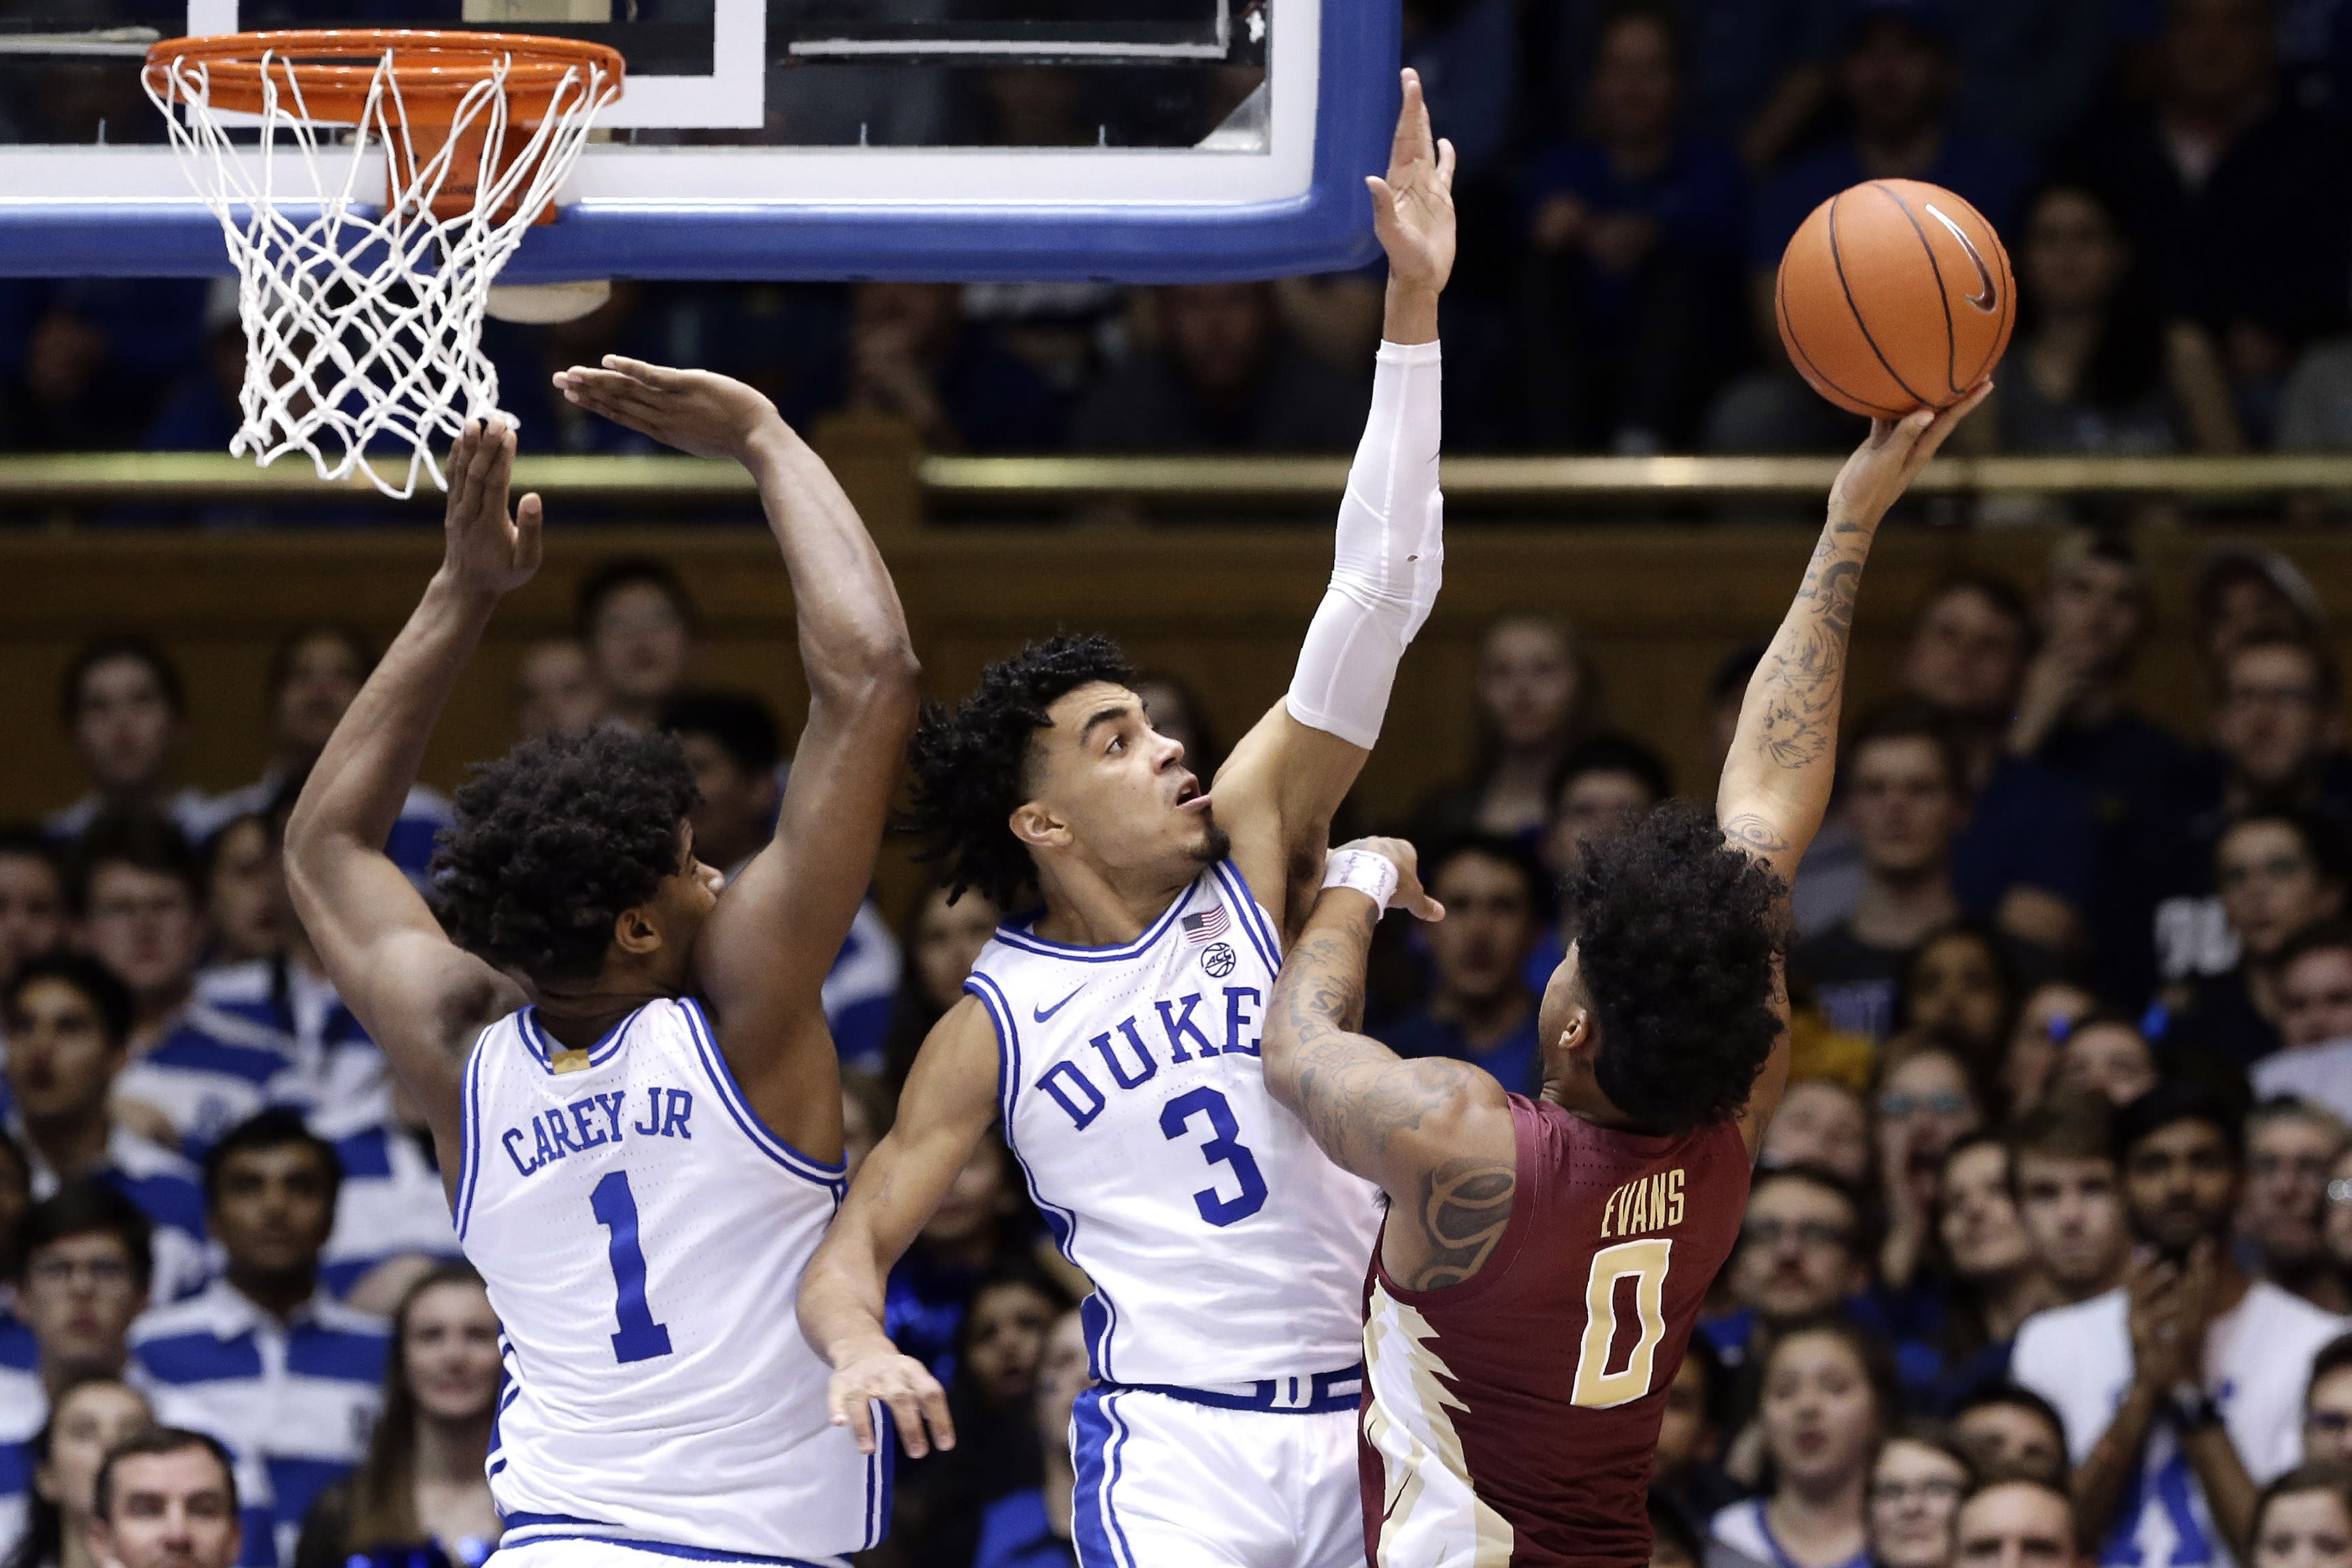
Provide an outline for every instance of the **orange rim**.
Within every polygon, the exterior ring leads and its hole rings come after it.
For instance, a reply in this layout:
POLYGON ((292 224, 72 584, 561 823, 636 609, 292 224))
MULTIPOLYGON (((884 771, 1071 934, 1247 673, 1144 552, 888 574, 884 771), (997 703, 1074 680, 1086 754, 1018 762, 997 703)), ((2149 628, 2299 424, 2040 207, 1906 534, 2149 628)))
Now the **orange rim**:
POLYGON ((299 89, 307 118, 320 122, 356 122, 362 116, 371 86, 387 51, 392 57, 392 70, 409 121, 447 121, 462 98, 505 61, 510 61, 504 84, 510 115, 519 122, 543 119, 568 73, 583 85, 592 69, 601 68, 607 80, 617 85, 625 75, 624 57, 609 46, 540 35, 378 28, 268 31, 163 40, 151 47, 145 59, 152 86, 176 63, 204 68, 209 79, 207 102, 214 108, 257 114, 262 110, 264 58, 282 96, 289 73, 299 89))

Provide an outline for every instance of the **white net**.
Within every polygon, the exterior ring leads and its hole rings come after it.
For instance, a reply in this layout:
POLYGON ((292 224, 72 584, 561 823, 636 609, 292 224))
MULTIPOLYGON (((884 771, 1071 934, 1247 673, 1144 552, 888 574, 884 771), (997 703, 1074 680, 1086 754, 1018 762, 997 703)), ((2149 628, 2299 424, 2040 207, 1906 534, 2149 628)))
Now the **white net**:
POLYGON ((356 471, 395 499, 414 495, 422 473, 446 489, 434 448, 446 444, 469 419, 499 419, 498 374, 479 342, 489 287, 580 156, 596 112, 619 93, 619 80, 594 63, 567 68, 537 123, 519 125, 509 152, 509 57, 492 58, 454 106, 445 140, 413 134, 390 47, 376 64, 356 125, 318 123, 306 110, 298 63, 274 52, 261 55, 258 142, 232 139, 255 120, 214 108, 210 68, 201 59, 158 62, 143 77, 194 185, 220 222, 237 273, 247 356, 234 455, 256 457, 262 467, 295 450, 310 454, 321 479, 344 479, 356 471))

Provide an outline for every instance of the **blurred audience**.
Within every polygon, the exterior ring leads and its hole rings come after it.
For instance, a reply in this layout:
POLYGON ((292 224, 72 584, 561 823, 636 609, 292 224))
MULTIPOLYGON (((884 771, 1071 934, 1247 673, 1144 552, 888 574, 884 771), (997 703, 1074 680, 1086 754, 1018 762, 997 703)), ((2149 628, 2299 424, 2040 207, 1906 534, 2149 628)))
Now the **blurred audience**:
POLYGON ((1435 985, 1426 1007, 1380 1028, 1377 1037, 1403 1058, 1450 1057, 1471 1062, 1495 1077, 1507 1091, 1533 1097, 1541 1091, 1543 1070, 1537 1028, 1538 993, 1528 983, 1526 970, 1544 928, 1548 883, 1533 857, 1517 841, 1494 836, 1474 836, 1436 855, 1423 867, 1424 887, 1445 907, 1445 918, 1425 931, 1435 985))
POLYGON ((53 838, 68 842, 79 837, 102 811, 162 812, 184 833, 200 837, 208 824, 210 804, 199 791, 170 783, 188 717, 184 686, 177 668, 153 643, 136 636, 106 636, 91 640, 78 653, 59 685, 59 714, 89 787, 77 803, 48 816, 44 826, 53 838))

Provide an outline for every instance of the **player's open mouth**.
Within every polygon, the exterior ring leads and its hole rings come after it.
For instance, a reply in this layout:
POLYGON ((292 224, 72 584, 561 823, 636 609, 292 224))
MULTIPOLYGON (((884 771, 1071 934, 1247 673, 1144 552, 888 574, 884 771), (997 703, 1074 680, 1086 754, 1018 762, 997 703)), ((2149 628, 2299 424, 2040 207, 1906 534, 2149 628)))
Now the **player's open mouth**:
POLYGON ((1175 808, 1181 811, 1200 811, 1207 809, 1210 797, 1202 791, 1196 779, 1188 775, 1178 789, 1175 799, 1175 808))

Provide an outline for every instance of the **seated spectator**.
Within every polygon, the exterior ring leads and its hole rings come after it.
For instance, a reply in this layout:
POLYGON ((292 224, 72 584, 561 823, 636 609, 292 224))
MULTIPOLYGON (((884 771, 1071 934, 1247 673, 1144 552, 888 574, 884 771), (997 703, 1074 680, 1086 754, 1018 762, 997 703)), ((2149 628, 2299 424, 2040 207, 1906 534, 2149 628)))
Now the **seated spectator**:
POLYGON ((359 1466, 319 1492, 302 1525, 292 1568, 344 1568, 351 1561, 399 1562, 415 1568, 481 1568, 503 1531, 484 1470, 491 1447, 503 1374, 499 1323, 478 1274, 461 1261, 444 1265, 413 1283, 394 1310, 382 1394, 382 1412, 359 1466))
POLYGON ((1539 448, 1640 453, 1686 449, 1737 334, 1742 173, 1729 147, 1684 130, 1681 45, 1676 13, 1656 0, 1617 0, 1599 24, 1585 101, 1589 136, 1536 150, 1526 177, 1529 282, 1523 342, 1530 437, 1539 448))
POLYGON ((1875 1095, 1878 1165, 1886 1226, 1878 1260, 1881 1283, 1895 1292, 1908 1292, 1918 1283, 1931 1310, 1936 1308, 1934 1285, 1918 1278, 1921 1265, 1933 1247, 1945 1159, 1959 1140, 1985 1124, 1985 1110, 1969 1065, 1953 1049, 1930 1040, 1908 1038, 1893 1043, 1881 1058, 1875 1095))
POLYGON ((2022 669, 2003 743, 2010 755, 2029 758, 2089 793, 2096 837, 2085 922, 2095 966, 2095 991, 2137 1004, 2156 984, 2141 869, 2133 860, 2135 843, 2164 819, 2189 752, 2173 735, 2127 705, 2123 696, 2149 623, 2147 572, 2126 536, 2073 528, 2053 543, 2033 618, 2039 641, 2022 669))
POLYGON ((2044 185, 2027 206, 2018 259, 2018 318, 2013 357, 1981 423, 1995 435, 2000 451, 2023 454, 2147 456, 2183 450, 2230 454, 2245 448, 2226 375, 2213 339, 2193 320, 2166 321, 2150 295, 2135 251, 2106 196, 2086 184, 2063 180, 2044 185))
POLYGON ((0 827, 0 984, 5 984, 20 963, 55 950, 65 938, 68 902, 64 874, 46 837, 31 827, 0 827))
POLYGON ((2233 966, 2189 978, 2165 1035, 2168 1045, 2192 1046, 2245 1068, 2280 1047, 2277 961, 2290 937, 2314 921, 2336 917, 2344 905, 2346 870, 2334 826, 2315 817, 2268 812, 2245 816, 2223 830, 2214 847, 2215 884, 2238 951, 2233 966))
POLYGON ((2129 1225, 2150 1253, 2133 1266, 2126 1284, 2096 1298, 2035 1315, 2020 1331, 2012 1363, 2017 1381, 2048 1397, 2065 1420, 2085 1532, 2109 1542, 2108 1551, 2163 1552, 2183 1566, 2230 1562, 2227 1542, 2249 1538, 2251 1490, 2288 1468, 2297 1458, 2305 1384, 2313 1355, 2341 1331, 2343 1321, 2240 1270, 2229 1244, 2244 1177, 2242 1131, 2236 1116, 2210 1092, 2177 1081, 2153 1089, 2116 1113, 2114 1130, 2129 1225))
POLYGON ((2000 1087, 2012 1116, 2039 1107, 2051 1089, 2061 1045, 2079 1021, 2098 1007, 2096 997, 2084 986, 2068 980, 2046 981, 2028 990, 2020 1006, 2001 1065, 2000 1087))
POLYGON ((2329 1172, 2351 1142, 2344 1123, 2331 1112, 2289 1097, 2259 1103, 2248 1119, 2246 1135, 2248 1173, 2239 1229, 2259 1277, 2330 1312, 2341 1314, 2352 1301, 2326 1249, 2322 1232, 2329 1172))
POLYGON ((1898 1032, 1919 1031, 1964 1052, 1972 1079, 1988 1083, 2000 1074, 2003 1052, 2021 1001, 2021 983, 2009 948, 1999 933, 1983 922, 1965 918, 1926 937, 1906 955, 1897 976, 1894 1026, 1898 1032))
POLYGON ((1510 615, 1491 623, 1482 638, 1477 658, 1475 700, 1479 727, 1477 759, 1468 778, 1433 792, 1415 814, 1414 842, 1435 847, 1472 831, 1538 838, 1553 813, 1553 780, 1570 748, 1590 730, 1596 700, 1594 674, 1567 621, 1549 616, 1510 615))
POLYGON ((37 1194, 47 1198, 68 1180, 87 1177, 130 1198, 154 1226, 152 1299, 168 1302, 201 1286, 210 1271, 205 1250, 205 1206, 194 1166, 131 1131, 118 1120, 110 1103, 110 1089, 125 1065, 131 1005, 127 988, 101 965, 78 954, 57 954, 23 964, 0 997, 10 1045, 5 1072, 37 1194))
POLYGON ((2073 1502, 2061 1483, 2001 1476, 1978 1487, 1954 1513, 1952 1561, 1968 1568, 1987 1568, 1992 1564, 2029 1563, 2059 1568, 2087 1568, 2093 1557, 2081 1544, 2073 1502))
POLYGON ((685 688, 696 651, 697 609, 682 581, 667 565, 647 557, 622 557, 604 562, 583 577, 575 602, 577 635, 587 650, 607 719, 635 731, 656 727, 663 703, 685 688))
POLYGON ((576 637, 551 637, 528 644, 518 661, 514 692, 515 724, 521 739, 548 734, 573 736, 586 733, 605 719, 605 697, 585 644, 576 637))
POLYGON ((1875 1568, 1951 1568, 1951 1516, 1974 1479, 1975 1461, 1940 1427, 1921 1425, 1902 1429, 1884 1441, 1870 1467, 1868 1495, 1869 1560, 1875 1568))
POLYGON ((1862 1097, 1843 1083, 1825 1079, 1809 1079, 1790 1082, 1766 1131, 1759 1163, 1766 1169, 1801 1164, 1823 1167, 1858 1188, 1868 1179, 1873 1155, 1871 1116, 1862 1097))
POLYGON ((2039 1394, 2012 1384, 2004 1384, 1976 1392, 1958 1407, 1951 1420, 1952 1436, 1969 1455, 1979 1474, 2022 1474, 2063 1489, 2066 1484, 2069 1471, 2064 1427, 2055 1409, 2039 1394))
MULTIPOLYGON (((1694 1334, 1666 1394, 1660 1424, 1651 1488, 1653 1497, 1665 1500, 1685 1519, 1706 1519, 1735 1500, 1738 1492, 1717 1467, 1731 1394, 1730 1376, 1706 1336, 1694 1334)), ((1744 1557, 1728 1565, 1717 1560, 1729 1550, 1709 1545, 1704 1568, 1742 1568, 1744 1557)))
POLYGON ((36 1347, 31 1377, 22 1393, 11 1386, 4 1419, 7 1429, 26 1436, 38 1427, 62 1390, 80 1378, 122 1376, 129 1363, 128 1331, 150 1298, 152 1268, 152 1226, 136 1205, 113 1188, 89 1182, 72 1182, 29 1208, 15 1231, 15 1310, 36 1347))
POLYGON ((2343 137, 2337 127, 2276 89, 2274 15, 2263 0, 2170 0, 2158 43, 2153 101, 2096 117, 2071 161, 2084 179, 2103 192, 2151 271, 2159 311, 2198 322, 2216 338, 2243 418, 2262 436, 2293 355, 2313 339, 2343 326, 2346 310, 2342 280, 2352 261, 2352 190, 2347 190, 2343 137))
POLYGON ((1043 1457, 1043 1481, 1038 1488, 1010 1493, 989 1504, 980 1520, 978 1547, 971 1560, 972 1568, 1076 1568, 1077 1558, 1073 1545, 1076 1478, 1069 1437, 1075 1405, 1089 1385, 1087 1334, 1080 1314, 1073 1309, 1058 1317, 1045 1334, 1035 1373, 1033 1400, 1034 1441, 1043 1457))
POLYGON ((2139 1029, 2125 1019, 2107 1014, 2094 1014, 2079 1021, 2061 1047, 2055 1077, 2059 1090, 2095 1095, 2120 1109, 2157 1086, 2161 1075, 2155 1051, 2139 1029))
POLYGON ((73 889, 79 946, 98 959, 130 989, 137 1011, 129 1044, 142 1056, 163 1041, 178 1023, 191 998, 205 942, 205 889, 202 865, 184 835, 166 818, 152 813, 109 813, 95 818, 77 847, 73 889))
POLYGON ((1952 125, 1949 109, 1956 66, 1950 22, 1939 5, 1911 0, 1860 0, 1847 10, 1849 23, 1834 76, 1849 132, 1796 161, 1762 184, 1752 207, 1747 251, 1758 342, 1773 375, 1736 384, 1710 414, 1707 446, 1715 451, 1756 451, 1833 448, 1848 440, 1853 426, 1786 371, 1773 302, 1773 279, 1787 242, 1815 207, 1843 190, 1870 179, 1920 179, 1951 190, 1973 205, 1998 231, 2008 232, 2031 174, 2021 155, 1952 125))
MULTIPOLYGON (((1699 1327, 1727 1367, 1744 1373, 1750 1384, 1763 1353, 1788 1326, 1834 1310, 1870 1288, 1871 1272, 1860 1205, 1853 1190, 1832 1173, 1807 1165, 1759 1171, 1750 1192, 1739 1240, 1723 1277, 1734 1310, 1702 1321, 1699 1327)), ((1746 1416, 1735 1400, 1734 1419, 1746 1416)))
POLYGON ((957 1441, 955 1448, 898 1463, 892 1536, 912 1562, 971 1562, 984 1511, 997 1500, 1036 1487, 1044 1462, 1035 1429, 1035 1393, 1049 1331, 1072 1304, 1061 1289, 1024 1260, 997 1270, 975 1289, 964 1318, 954 1380, 947 1394, 957 1441))
POLYGON ((1444 907, 1447 916, 1424 931, 1434 973, 1434 993, 1426 1007, 1378 1029, 1377 1037, 1402 1058, 1449 1057, 1470 1062, 1492 1075, 1509 1092, 1533 1097, 1540 1092, 1543 1069, 1537 1033, 1538 994, 1527 985, 1526 968, 1544 926, 1547 884, 1532 856, 1511 839, 1476 836, 1434 857, 1426 868, 1424 884, 1444 907))
POLYGON ((884 1316, 888 1335, 904 1353, 925 1363, 943 1386, 954 1381, 964 1320, 974 1290, 1002 1262, 1027 1253, 1024 1205, 1014 1190, 1011 1156, 993 1133, 982 1139, 940 1205, 887 1279, 884 1316))
POLYGON ((284 889, 282 858, 265 813, 235 816, 215 830, 204 851, 204 880, 207 898, 206 917, 211 937, 206 966, 215 967, 273 959, 285 951, 293 917, 284 889))
POLYGON ((2282 1476, 2263 1489, 2252 1516, 2251 1568, 2338 1568, 2352 1556, 2352 1475, 2340 1465, 2305 1464, 2282 1476))
POLYGON ((141 1373, 152 1383, 159 1419, 212 1433, 226 1444, 240 1462, 248 1565, 268 1568, 290 1561, 305 1515, 320 1490, 362 1458, 366 1435, 379 1413, 387 1345, 383 1321, 334 1302, 319 1286, 320 1255, 331 1228, 341 1170, 333 1148, 307 1130, 297 1112, 269 1110, 232 1130, 206 1154, 205 1193, 210 1226, 226 1257, 225 1274, 199 1295, 148 1314, 132 1333, 132 1352, 141 1373))
MULTIPOLYGON (((395 1079, 390 1088, 390 1115, 331 1139, 343 1174, 337 1194, 334 1226, 320 1257, 320 1279, 325 1290, 359 1311, 389 1318, 413 1285, 440 1267, 462 1259, 429 1130, 403 1086, 395 1079)), ((313 1131, 344 1120, 331 1106, 310 1111, 313 1131)))
POLYGON ((1759 1420, 1773 1478, 1770 1493, 1727 1508, 1713 1517, 1714 1537, 1759 1561, 1796 1568, 1864 1568, 1869 1564, 1866 1497, 1874 1451, 1895 1417, 1898 1399, 1893 1372, 1879 1344, 1849 1320, 1833 1317, 1811 1320, 1791 1327, 1778 1339, 1764 1360, 1759 1420))
POLYGON ((1059 400, 1040 373, 986 331, 965 321, 962 310, 963 289, 957 284, 867 281, 852 286, 847 407, 889 415, 907 422, 923 446, 932 451, 1039 452, 1060 446, 1064 413, 1059 400))
POLYGON ((1954 1286, 1941 1349, 1943 1366, 1929 1394, 1937 1410, 1949 1410, 1972 1393, 2005 1382, 2015 1333, 2026 1318, 2062 1300, 2058 1288, 2042 1263, 2021 1221, 2012 1196, 2008 1144, 1996 1133, 1979 1131, 1958 1141, 1946 1156, 1941 1182, 1939 1238, 1954 1286))
POLYGON ((1255 282, 1165 286, 1152 291, 1148 303, 1156 342, 1104 376, 1082 397, 1069 422, 1069 445, 1081 452, 1349 452, 1359 441, 1368 401, 1367 383, 1327 366, 1284 331, 1272 286, 1255 282))
POLYGON ((2329 1173, 2326 1203, 2322 1223, 2323 1241, 2339 1278, 2343 1279, 2347 1289, 2352 1289, 2352 1149, 2338 1157, 2329 1173))
POLYGON ((250 1510, 241 1506, 239 1478, 229 1452, 210 1436, 181 1428, 152 1426, 123 1438, 105 1452, 93 1484, 90 1537, 95 1559, 106 1568, 230 1568, 230 1564, 277 1561, 243 1552, 248 1527, 243 1521, 250 1510))
POLYGON ((1931 591, 1916 613, 1900 671, 1907 693, 1931 705, 1951 727, 1965 759, 1970 817, 1954 844, 1954 881, 1958 900, 2015 937, 2060 951, 2078 939, 2091 889, 2095 826, 2091 792, 2032 757, 2017 754, 2005 746, 2028 668, 2035 626, 2027 602, 2008 579, 1982 572, 1949 575, 1931 591))
POLYGON ((113 1375, 89 1373, 58 1389, 55 1407, 24 1450, 29 1489, 21 1517, 7 1523, 8 1537, 16 1543, 5 1558, 7 1568, 100 1568, 91 1546, 90 1531, 96 1476, 106 1455, 123 1440, 155 1425, 146 1395, 113 1375))
POLYGON ((1794 945, 1789 967, 1807 978, 1832 1026, 1882 1040, 1892 1031, 1896 980, 1907 951, 1932 931, 1948 924, 1962 911, 1952 884, 1951 846, 1967 816, 1964 764, 1958 748, 1935 715, 1920 705, 1906 703, 1875 710, 1860 721, 1846 744, 1847 810, 1862 845, 1864 876, 1853 912, 1828 929, 1794 945))
POLYGON ((903 1084, 924 1038, 943 1015, 961 998, 971 967, 1004 915, 992 900, 975 889, 967 889, 950 903, 946 888, 935 879, 918 900, 905 932, 900 981, 885 1051, 884 1082, 894 1091, 903 1084))
POLYGON ((2063 1301, 2082 1301, 2121 1285, 2131 1246, 2122 1205, 2120 1175, 2112 1151, 2110 1103, 2104 1096, 2068 1092, 2014 1120, 2008 1130, 2011 1156, 2010 1176, 2019 1221, 2042 1266, 2063 1301))
POLYGON ((2299 930, 2280 948, 2274 965, 2282 1049, 2255 1063, 2250 1072, 2252 1090, 2259 1099, 2292 1094, 2325 1107, 2341 1118, 2352 1119, 2352 924, 2338 919, 2315 921, 2299 930))
MULTIPOLYGON (((0 392, 9 422, 11 445, 32 450, 120 450, 134 447, 176 375, 201 355, 208 279, 68 277, 18 284, 29 319, 0 392)), ((61 115, 44 114, 39 137, 85 144, 145 139, 121 123, 123 102, 98 78, 84 75, 34 87, 16 76, 11 82, 12 113, 22 113, 29 99, 72 105, 61 115), (111 106, 117 118, 111 138, 102 126, 111 106)))
POLYGON ((2342 1465, 2352 1461, 2352 1334, 2329 1341, 2313 1358, 2305 1396, 2302 1455, 2305 1462, 2342 1465))
POLYGON ((109 636, 84 645, 59 684, 61 719, 91 787, 75 805, 49 816, 43 826, 53 838, 67 841, 79 838, 103 810, 163 813, 190 837, 201 837, 210 816, 210 802, 193 787, 172 788, 169 782, 186 724, 186 700, 178 669, 159 648, 141 637, 109 636))
POLYGON ((1589 837, 1630 826, 1673 795, 1672 778, 1664 761, 1650 746, 1629 735, 1603 732, 1577 742, 1563 757, 1549 787, 1550 826, 1543 839, 1543 863, 1554 877, 1569 876, 1580 861, 1580 847, 1589 837))
MULTIPOLYGON (((2216 657, 2211 744, 2176 776, 2169 809, 2134 848, 2135 860, 2149 874, 2143 909, 2154 941, 2158 979, 2168 984, 2228 971, 2241 957, 2214 881, 2218 841, 2224 830, 2249 815, 2280 812, 2314 815, 2341 829, 2352 821, 2352 763, 2336 746, 2337 685, 2334 659, 2323 645, 2305 639, 2249 633, 2216 657)), ((2237 637, 2220 626, 2215 637, 2237 637)))
MULTIPOLYGON (((322 624, 299 629, 279 642, 270 665, 267 698, 272 734, 273 757, 258 780, 212 803, 214 825, 240 816, 268 814, 290 787, 298 788, 376 664, 377 650, 362 634, 344 625, 322 624)), ((412 786, 386 841, 386 853, 423 891, 437 831, 453 822, 451 803, 438 792, 420 784, 412 786)))

